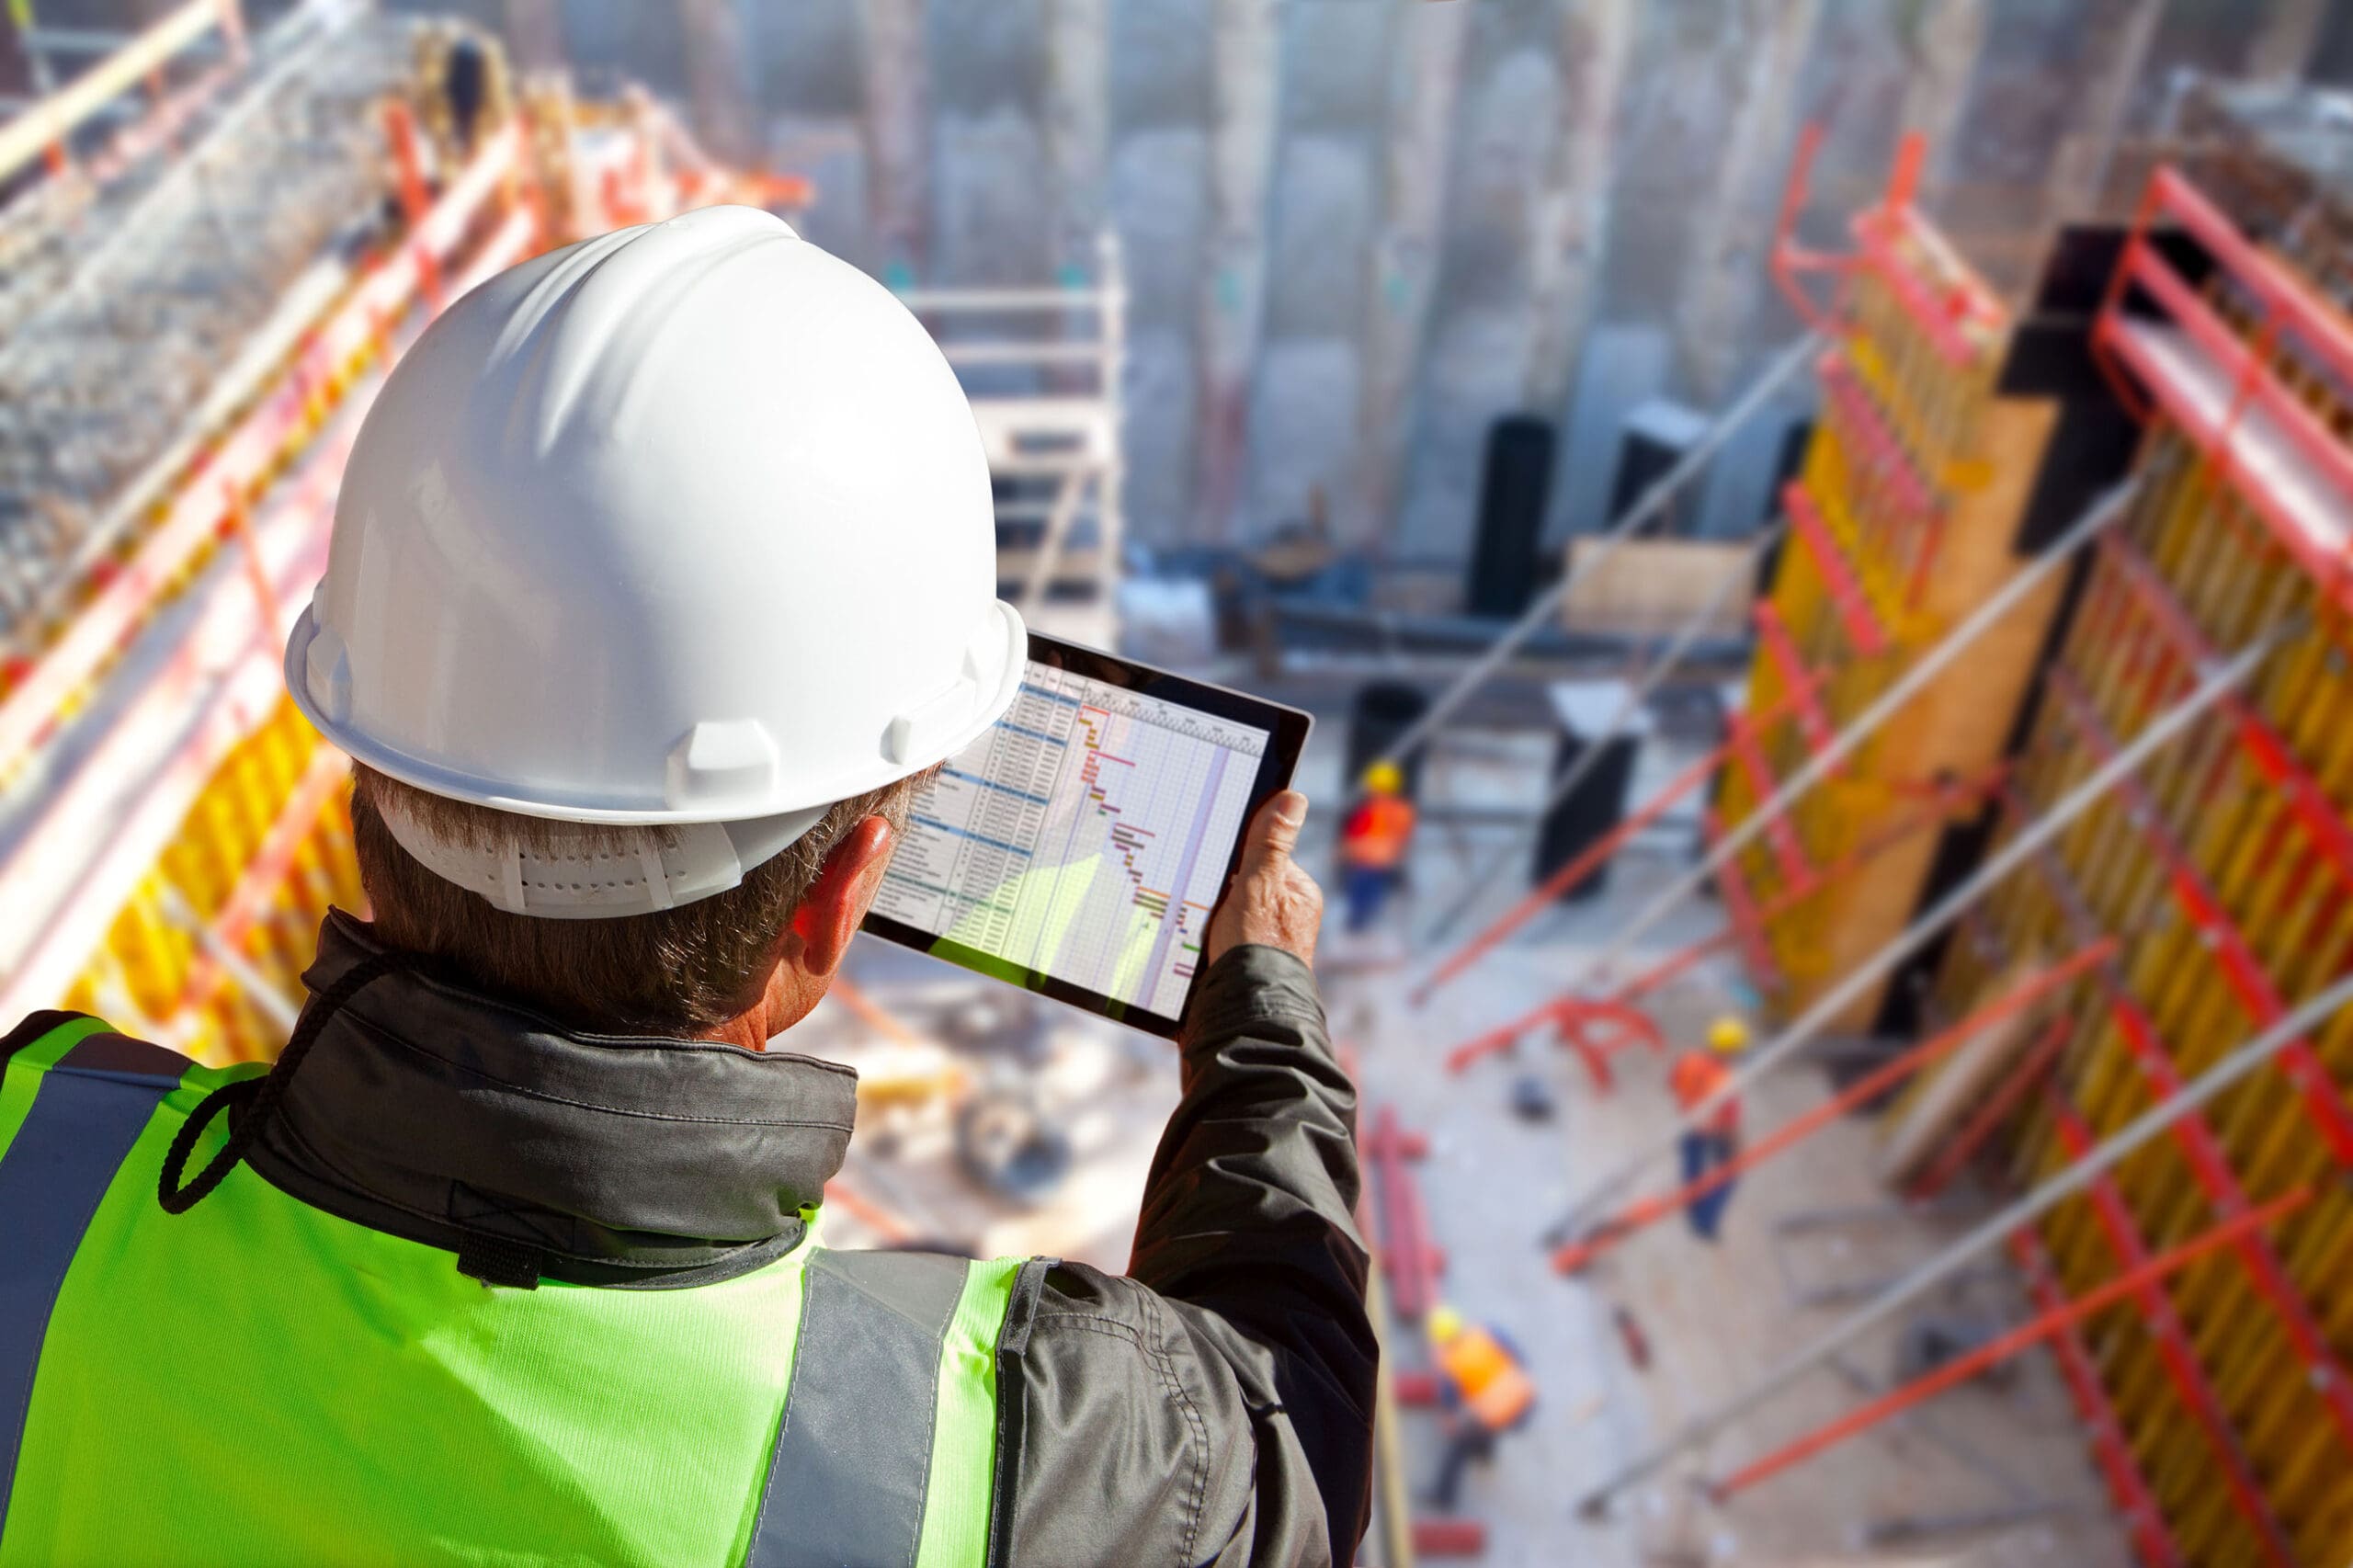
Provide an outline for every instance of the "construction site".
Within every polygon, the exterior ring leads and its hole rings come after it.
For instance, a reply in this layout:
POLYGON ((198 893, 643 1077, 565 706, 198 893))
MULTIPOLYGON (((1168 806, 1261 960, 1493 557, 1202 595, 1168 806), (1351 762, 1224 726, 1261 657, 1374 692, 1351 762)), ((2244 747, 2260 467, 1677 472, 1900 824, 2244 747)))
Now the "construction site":
MULTIPOLYGON (((2353 6, 2305 0, 16 0, 0 57, 0 1015, 68 1007, 214 1066, 272 1061, 294 1030, 328 910, 362 915, 347 758, 289 699, 282 653, 323 573, 345 459, 385 376, 441 311, 503 267, 576 240, 725 202, 766 209, 889 287, 940 343, 970 398, 993 479, 1000 593, 1036 631, 1309 710, 1301 858, 1328 894, 1315 974, 1358 1104, 1381 1374, 1368 1564, 2006 1564, 2353 1568, 2353 6), (1536 1397, 1479 1440, 1433 1335, 1465 1322, 1506 1348, 1536 1397), (1349 825, 1383 767, 1412 809, 1409 844, 1358 901, 1349 825)), ((792 1048, 858 1068, 858 1135, 826 1199, 826 1244, 1046 1256, 1124 1270, 1153 1146, 1180 1092, 1169 1042, 865 936, 792 1048)))

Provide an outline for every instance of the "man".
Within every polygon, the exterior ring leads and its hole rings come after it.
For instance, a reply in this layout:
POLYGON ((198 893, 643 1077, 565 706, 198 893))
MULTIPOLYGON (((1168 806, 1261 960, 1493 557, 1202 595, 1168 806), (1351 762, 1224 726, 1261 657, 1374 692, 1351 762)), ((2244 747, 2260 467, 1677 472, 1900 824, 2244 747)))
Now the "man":
POLYGON ((1366 768, 1361 783, 1365 797, 1343 824, 1340 840, 1347 931, 1358 935, 1373 927, 1388 894, 1399 880, 1415 823, 1415 807, 1404 797, 1404 774, 1398 764, 1383 758, 1366 768))
MULTIPOLYGON (((1699 1109, 1733 1080, 1730 1060, 1747 1048, 1748 1028, 1737 1017, 1724 1016, 1711 1025, 1705 1050, 1686 1050, 1670 1066, 1670 1087, 1679 1109, 1688 1116, 1699 1109)), ((1739 1153, 1740 1105, 1736 1096, 1726 1096, 1701 1122, 1683 1132, 1680 1141, 1683 1182, 1687 1187, 1730 1165, 1739 1153)), ((1715 1243, 1736 1181, 1728 1176, 1686 1204, 1687 1220, 1694 1234, 1706 1242, 1715 1243)))
POLYGON ((592 241, 520 266, 459 301, 399 365, 367 418, 341 489, 328 573, 288 648, 295 699, 355 764, 354 834, 374 923, 335 913, 323 929, 307 1008, 276 1067, 211 1071, 63 1013, 35 1017, 0 1044, 0 1562, 1284 1563, 1348 1562, 1366 1521, 1375 1344, 1364 1309, 1351 1085, 1335 1064, 1310 970, 1321 896, 1290 858, 1306 802, 1281 794, 1250 823, 1241 867, 1210 926, 1182 1046, 1184 1095, 1150 1169, 1129 1276, 1034 1260, 827 1252, 816 1241, 824 1191, 851 1136, 856 1075, 774 1043, 825 994, 884 872, 917 781, 999 719, 1019 686, 1026 633, 995 593, 985 458, 951 370, 888 292, 759 212, 719 208, 592 241))
POLYGON ((1497 1328, 1468 1324, 1457 1309, 1441 1303, 1431 1310, 1427 1324, 1449 1436, 1432 1499, 1442 1512, 1453 1513, 1458 1506, 1461 1483, 1470 1462, 1491 1460, 1499 1436, 1525 1425, 1535 1407, 1535 1390, 1514 1344, 1497 1328))

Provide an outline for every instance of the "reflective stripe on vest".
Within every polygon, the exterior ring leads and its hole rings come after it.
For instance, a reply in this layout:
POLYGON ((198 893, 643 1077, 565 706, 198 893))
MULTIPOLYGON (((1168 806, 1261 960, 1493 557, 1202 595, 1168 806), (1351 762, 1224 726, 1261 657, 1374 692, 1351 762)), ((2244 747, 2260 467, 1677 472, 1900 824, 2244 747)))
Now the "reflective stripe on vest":
MULTIPOLYGON (((202 1093, 232 1077, 77 1019, 18 1050, 0 1079, 0 1562, 175 1561, 195 1543, 233 1541, 243 1562, 559 1559, 636 1562, 981 1564, 991 1549, 1000 1335, 1017 1351, 1007 1308, 1042 1262, 827 1252, 813 1244, 733 1279, 675 1290, 493 1290, 457 1273, 449 1253, 347 1221, 286 1195, 242 1166, 188 1214, 165 1215, 154 1199, 162 1152, 202 1093), (284 1483, 288 1453, 300 1453, 303 1484, 284 1483)), ((200 1166, 226 1135, 216 1121, 189 1161, 200 1166)))
POLYGON ((840 1564, 912 1564, 916 1558, 928 1484, 942 1348, 966 1282, 966 1264, 948 1256, 820 1252, 804 1269, 802 1310, 791 1379, 747 1560, 750 1568, 835 1568, 840 1564), (780 1483, 792 1506, 772 1507, 780 1483))
POLYGON ((70 1015, 0 1063, 0 1245, 6 1249, 0 1266, 0 1533, 4 1533, 36 1372, 58 1293, 96 1209, 163 1097, 176 1086, 184 1058, 112 1033, 98 1019, 70 1015))

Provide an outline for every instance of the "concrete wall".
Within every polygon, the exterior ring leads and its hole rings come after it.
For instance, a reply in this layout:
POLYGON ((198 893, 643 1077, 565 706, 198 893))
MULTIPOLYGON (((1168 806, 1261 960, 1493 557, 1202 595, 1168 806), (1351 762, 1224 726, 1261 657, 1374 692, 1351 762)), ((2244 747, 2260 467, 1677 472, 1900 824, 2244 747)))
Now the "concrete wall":
MULTIPOLYGON (((733 0, 738 88, 774 159, 814 176, 822 196, 803 222, 809 236, 884 276, 978 283, 1042 278, 1087 259, 1084 230, 1108 221, 1123 238, 1133 291, 1129 487, 1132 534, 1148 542, 1252 539, 1304 511, 1319 489, 1342 535, 1419 556, 1466 551, 1484 433, 1495 417, 1537 403, 1564 426, 1552 531, 1599 527, 1623 411, 1652 394, 1709 405, 1731 394, 1797 324, 1763 274, 1774 211, 1799 123, 1819 114, 1834 132, 1818 169, 1815 240, 1877 186, 1902 126, 1938 117, 1951 127, 1929 188, 1963 231, 1991 234, 2041 189, 2055 142, 2085 135, 2077 87, 2107 60, 2082 13, 2124 12, 2137 0, 1451 0, 1465 15, 1443 19, 1419 0, 733 0), (1576 173, 1561 153, 1569 126, 1606 142, 1588 216, 1563 228, 1576 173), (1592 35, 1605 15, 1624 17, 1624 48, 1595 71, 1592 35), (1572 230, 1592 247, 1564 286, 1553 244, 1572 230), (1775 49, 1795 73, 1757 69, 1775 49)), ((588 85, 629 76, 684 100, 694 58, 680 36, 689 12, 666 0, 557 0, 564 47, 588 85)), ((2155 74, 2181 63, 2228 67, 2245 32, 2219 19, 2225 0, 2170 0, 2124 102, 2129 124, 2149 114, 2155 74)), ((1712 484, 1704 527, 1747 527, 1779 437, 1778 417, 1712 484)), ((494 23, 528 0, 387 0, 403 10, 461 10, 494 23)), ((2332 18, 2311 51, 2324 69, 2353 51, 2332 18)))

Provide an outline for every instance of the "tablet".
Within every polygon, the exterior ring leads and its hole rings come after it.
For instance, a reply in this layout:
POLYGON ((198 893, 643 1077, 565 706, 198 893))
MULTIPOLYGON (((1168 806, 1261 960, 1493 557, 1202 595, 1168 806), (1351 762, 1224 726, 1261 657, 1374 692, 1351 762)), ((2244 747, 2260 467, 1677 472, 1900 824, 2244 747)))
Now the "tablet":
POLYGON ((1010 711, 925 783, 864 927, 877 935, 1154 1033, 1173 1038, 1200 960, 1206 925, 1237 862, 1243 828, 1261 802, 1289 784, 1312 722, 1307 713, 1030 632, 1025 682, 1010 711))

